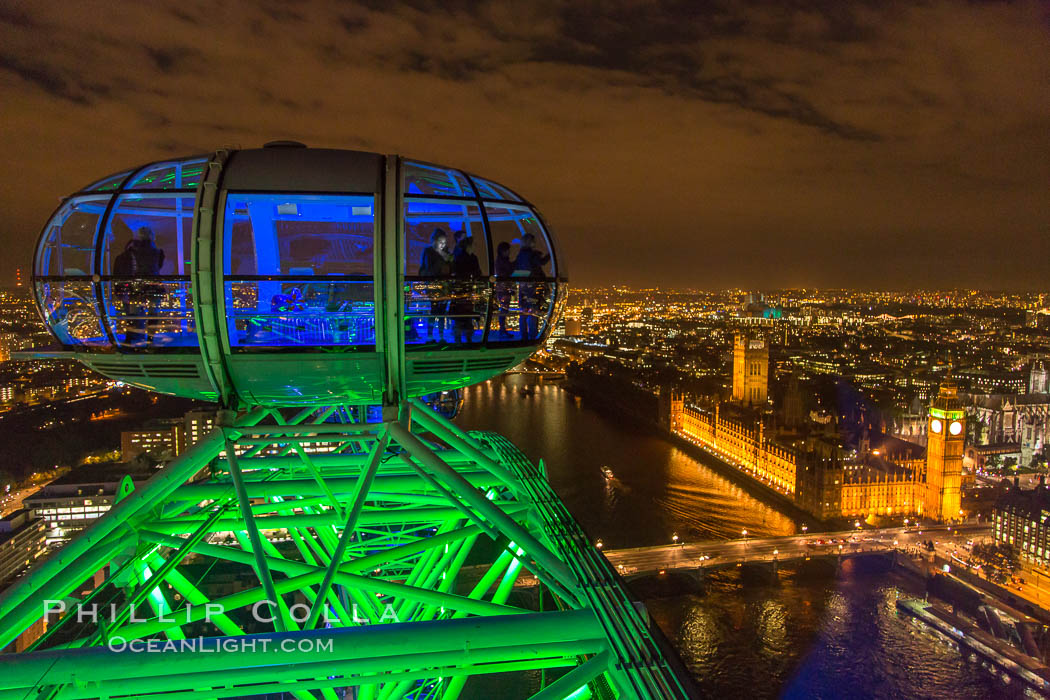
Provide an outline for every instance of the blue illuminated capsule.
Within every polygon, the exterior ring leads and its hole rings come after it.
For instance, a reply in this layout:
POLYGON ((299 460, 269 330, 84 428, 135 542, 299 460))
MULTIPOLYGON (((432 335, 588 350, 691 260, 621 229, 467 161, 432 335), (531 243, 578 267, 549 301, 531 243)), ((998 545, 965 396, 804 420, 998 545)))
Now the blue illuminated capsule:
POLYGON ((36 355, 72 357, 103 374, 153 391, 232 404, 297 405, 388 402, 469 385, 498 374, 529 356, 549 336, 565 295, 565 271, 549 229, 535 208, 509 188, 453 168, 367 152, 314 149, 282 141, 265 147, 155 163, 106 177, 64 200, 41 234, 34 262, 34 290, 41 314, 62 348, 36 355))

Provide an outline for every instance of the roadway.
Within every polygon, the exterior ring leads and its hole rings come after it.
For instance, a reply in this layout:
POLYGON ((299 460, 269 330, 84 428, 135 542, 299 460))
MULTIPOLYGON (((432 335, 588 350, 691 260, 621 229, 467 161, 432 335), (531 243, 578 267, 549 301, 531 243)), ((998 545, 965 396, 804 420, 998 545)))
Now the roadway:
POLYGON ((13 490, 9 493, 0 496, 0 517, 5 517, 18 510, 23 507, 23 499, 35 493, 41 489, 44 485, 38 484, 26 488, 13 490))
POLYGON ((768 538, 740 538, 732 540, 712 540, 627 549, 605 551, 605 556, 621 574, 626 574, 683 568, 716 567, 751 560, 793 559, 809 555, 821 555, 865 551, 918 548, 926 540, 934 540, 941 549, 947 549, 946 544, 962 545, 968 540, 985 537, 991 533, 989 525, 974 525, 868 529, 828 533, 803 534, 768 538))

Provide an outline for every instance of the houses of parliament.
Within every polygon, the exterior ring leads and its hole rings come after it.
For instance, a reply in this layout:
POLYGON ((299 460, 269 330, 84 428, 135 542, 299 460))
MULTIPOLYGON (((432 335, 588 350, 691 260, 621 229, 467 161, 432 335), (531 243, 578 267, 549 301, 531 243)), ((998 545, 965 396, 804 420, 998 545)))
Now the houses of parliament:
POLYGON ((739 332, 734 339, 732 397, 705 407, 686 405, 681 394, 671 393, 664 402, 667 425, 673 433, 735 467, 821 520, 910 516, 945 522, 962 518, 961 495, 966 416, 954 382, 944 381, 926 413, 926 448, 891 437, 873 447, 865 430, 855 444, 847 444, 839 432, 836 415, 802 415, 802 402, 796 379, 790 379, 781 408, 775 415, 768 407, 769 344, 765 337, 739 332))

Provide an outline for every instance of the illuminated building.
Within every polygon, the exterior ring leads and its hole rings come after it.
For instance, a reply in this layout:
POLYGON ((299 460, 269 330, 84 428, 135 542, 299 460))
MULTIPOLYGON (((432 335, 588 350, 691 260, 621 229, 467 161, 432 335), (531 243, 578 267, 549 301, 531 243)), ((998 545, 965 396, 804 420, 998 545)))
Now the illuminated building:
POLYGON ((923 498, 925 486, 922 480, 922 460, 910 460, 902 464, 888 462, 878 467, 861 464, 844 470, 840 514, 845 517, 865 517, 873 515, 923 515, 923 498))
POLYGON ((794 493, 796 484, 796 472, 798 457, 796 451, 777 443, 766 436, 763 423, 759 420, 748 420, 744 413, 736 411, 730 406, 716 405, 713 411, 693 407, 683 408, 681 417, 672 417, 670 425, 682 425, 681 434, 714 451, 719 457, 779 491, 789 495, 794 493))
POLYGON ((38 491, 23 499, 23 504, 46 523, 46 542, 50 546, 67 542, 111 509, 122 488, 126 488, 145 480, 154 473, 150 467, 123 463, 84 464, 48 484, 38 491))
POLYGON ((1045 566, 1050 565, 1050 494, 1041 477, 1039 486, 1029 490, 1021 489, 1016 480, 998 499, 993 510, 993 535, 996 542, 1010 545, 1027 562, 1045 566))
POLYGON ((22 509, 0 519, 0 590, 18 575, 24 571, 37 559, 47 552, 45 541, 45 522, 32 516, 29 510, 22 509))
POLYGON ((732 400, 747 405, 758 406, 766 404, 768 394, 768 382, 769 350, 768 343, 764 337, 749 333, 738 332, 734 338, 733 361, 733 373, 732 400))
POLYGON ((216 412, 207 410, 194 410, 186 413, 184 417, 185 425, 185 440, 186 446, 191 446, 197 443, 212 430, 215 424, 216 412))
POLYGON ((143 453, 156 457, 164 456, 169 458, 177 456, 183 452, 186 446, 185 433, 183 426, 178 423, 169 426, 133 431, 122 431, 121 436, 121 457, 123 461, 128 461, 143 453))
POLYGON ((965 415, 958 397, 956 385, 950 381, 943 384, 930 409, 927 433, 926 484, 924 504, 926 516, 938 520, 950 520, 958 517, 961 512, 961 477, 965 435, 965 415))
POLYGON ((964 395, 961 398, 967 418, 967 425, 972 425, 972 444, 994 448, 986 453, 1006 455, 1018 462, 1019 466, 1029 467, 1038 454, 1045 457, 1047 436, 1050 436, 1050 393, 1031 393, 1026 394, 986 394, 964 395))
POLYGON ((1028 393, 1033 394, 1046 393, 1050 393, 1050 372, 1048 370, 1046 361, 1042 360, 1033 361, 1029 370, 1028 393))
POLYGON ((955 371, 955 376, 965 387, 969 387, 970 393, 999 394, 1023 394, 1028 386, 1028 379, 1019 371, 1000 371, 988 369, 964 369, 955 371))
POLYGON ((663 406, 673 414, 665 422, 676 435, 698 446, 795 502, 798 506, 820 518, 917 515, 947 522, 960 518, 961 478, 965 420, 953 383, 944 385, 928 416, 930 439, 925 458, 920 457, 921 446, 888 438, 898 453, 881 454, 881 450, 862 450, 860 454, 846 451, 831 432, 799 438, 792 432, 777 435, 767 429, 762 415, 733 404, 717 404, 713 410, 686 405, 677 397, 663 406))

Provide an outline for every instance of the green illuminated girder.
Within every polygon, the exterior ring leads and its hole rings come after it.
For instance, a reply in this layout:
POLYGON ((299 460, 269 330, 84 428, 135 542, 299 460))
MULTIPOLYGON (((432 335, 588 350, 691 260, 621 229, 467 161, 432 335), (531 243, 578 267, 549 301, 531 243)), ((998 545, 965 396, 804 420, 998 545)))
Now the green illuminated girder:
MULTIPOLYGON (((592 547, 538 469, 503 437, 467 434, 416 401, 402 404, 398 419, 374 424, 327 423, 333 409, 300 410, 288 418, 279 409, 257 409, 228 419, 210 435, 119 502, 78 537, 0 595, 0 648, 39 621, 47 601, 100 606, 98 620, 50 614, 48 631, 24 653, 0 655, 0 698, 227 698, 284 692, 299 699, 336 698, 338 689, 357 686, 359 698, 454 698, 470 694, 471 675, 545 670, 534 698, 586 697, 677 698, 686 695, 654 641, 648 625, 604 558, 592 547), (556 606, 542 613, 510 595, 524 570, 540 583, 541 596, 553 597, 556 606), (81 583, 102 569, 105 583, 78 600, 81 583), (466 565, 481 574, 477 582, 462 580, 466 565)), ((508 689, 524 688, 521 678, 508 680, 508 689)))

